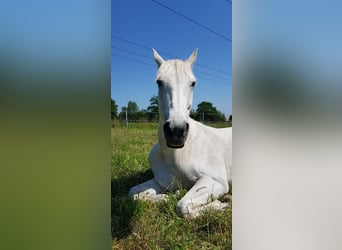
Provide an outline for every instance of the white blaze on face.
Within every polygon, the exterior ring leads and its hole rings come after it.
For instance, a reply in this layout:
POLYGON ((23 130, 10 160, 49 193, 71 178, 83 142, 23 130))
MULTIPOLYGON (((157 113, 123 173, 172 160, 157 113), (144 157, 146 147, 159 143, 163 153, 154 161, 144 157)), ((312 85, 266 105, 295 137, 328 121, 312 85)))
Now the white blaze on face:
POLYGON ((159 89, 159 102, 161 113, 161 118, 165 121, 170 121, 172 125, 177 126, 183 126, 187 122, 190 112, 192 104, 193 94, 193 90, 195 82, 195 78, 192 72, 191 65, 186 61, 175 60, 171 60, 163 63, 159 68, 157 75, 157 81, 159 89))

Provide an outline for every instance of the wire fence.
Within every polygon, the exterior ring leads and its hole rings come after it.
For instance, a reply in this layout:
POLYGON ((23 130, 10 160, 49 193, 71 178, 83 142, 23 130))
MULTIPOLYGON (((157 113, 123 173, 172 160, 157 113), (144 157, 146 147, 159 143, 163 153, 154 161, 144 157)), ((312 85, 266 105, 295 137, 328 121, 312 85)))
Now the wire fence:
MULTIPOLYGON (((113 123, 121 126, 125 125, 127 128, 130 123, 152 123, 158 124, 159 120, 159 112, 154 112, 142 110, 137 112, 133 112, 131 113, 126 110, 118 115, 112 115, 112 119, 113 123)), ((227 118, 223 113, 219 112, 191 112, 190 117, 202 123, 210 126, 223 127, 232 126, 232 114, 227 118)))
MULTIPOLYGON (((125 127, 127 128, 136 127, 140 125, 138 124, 148 124, 152 125, 154 124, 157 128, 159 121, 160 120, 152 120, 152 121, 145 118, 139 119, 133 119, 129 120, 116 118, 117 119, 112 120, 112 127, 115 128, 121 128, 125 127)), ((218 128, 231 127, 232 127, 232 120, 227 120, 229 121, 198 121, 205 125, 218 128)))

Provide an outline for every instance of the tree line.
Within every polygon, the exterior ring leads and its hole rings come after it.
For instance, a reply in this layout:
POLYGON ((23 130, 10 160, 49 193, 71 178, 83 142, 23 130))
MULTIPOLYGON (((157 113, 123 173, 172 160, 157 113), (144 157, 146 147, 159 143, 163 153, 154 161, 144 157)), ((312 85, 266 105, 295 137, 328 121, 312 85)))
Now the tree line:
MULTIPOLYGON (((118 110, 118 106, 112 98, 111 100, 111 119, 113 120, 117 119, 122 120, 126 120, 126 114, 128 120, 133 121, 158 121, 159 119, 158 96, 154 95, 149 99, 150 105, 145 109, 139 109, 137 103, 133 101, 129 101, 125 107, 122 107, 120 113, 118 110)), ((198 121, 205 122, 223 122, 227 121, 226 116, 220 111, 210 102, 203 101, 197 105, 197 110, 192 109, 189 116, 198 121)), ((232 115, 230 115, 228 121, 232 121, 232 115)))

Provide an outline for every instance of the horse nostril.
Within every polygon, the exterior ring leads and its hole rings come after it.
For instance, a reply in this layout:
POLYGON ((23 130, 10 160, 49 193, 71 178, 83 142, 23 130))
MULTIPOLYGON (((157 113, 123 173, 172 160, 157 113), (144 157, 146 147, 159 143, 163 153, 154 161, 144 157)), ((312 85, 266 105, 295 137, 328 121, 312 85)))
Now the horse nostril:
POLYGON ((186 123, 186 127, 185 131, 188 132, 189 130, 189 123, 186 123))
POLYGON ((171 123, 169 122, 165 122, 163 128, 164 129, 164 133, 170 136, 181 137, 185 137, 187 134, 189 129, 189 125, 188 123, 184 123, 186 124, 182 126, 172 126, 171 128, 171 123))
POLYGON ((171 127, 170 126, 170 122, 165 122, 163 127, 165 135, 166 134, 171 135, 172 133, 171 127))

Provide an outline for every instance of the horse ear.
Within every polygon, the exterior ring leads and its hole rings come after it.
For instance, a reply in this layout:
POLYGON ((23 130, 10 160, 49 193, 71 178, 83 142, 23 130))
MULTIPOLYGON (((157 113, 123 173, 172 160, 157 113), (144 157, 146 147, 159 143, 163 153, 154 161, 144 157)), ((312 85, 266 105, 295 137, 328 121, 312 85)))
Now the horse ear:
POLYGON ((198 50, 197 48, 195 49, 194 50, 192 54, 191 54, 187 60, 191 65, 192 67, 195 62, 197 58, 197 54, 198 50))
POLYGON ((152 48, 154 58, 159 68, 161 64, 165 62, 163 58, 158 54, 156 50, 152 48))

